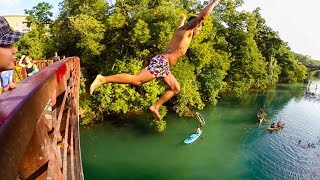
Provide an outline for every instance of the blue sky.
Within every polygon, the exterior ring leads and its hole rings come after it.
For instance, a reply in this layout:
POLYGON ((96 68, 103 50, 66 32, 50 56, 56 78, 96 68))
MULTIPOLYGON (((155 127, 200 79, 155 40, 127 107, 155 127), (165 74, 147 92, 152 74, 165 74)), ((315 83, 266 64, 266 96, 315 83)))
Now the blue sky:
POLYGON ((46 2, 54 6, 54 15, 56 16, 58 12, 58 3, 62 1, 63 0, 0 0, 0 7, 1 7, 0 11, 0 15, 24 15, 24 9, 31 9, 39 3, 42 2, 46 2))
MULTIPOLYGON (((320 60, 320 33, 318 32, 320 29, 320 24, 318 10, 320 6, 320 0, 306 0, 304 1, 298 0, 244 0, 245 4, 241 9, 248 10, 252 10, 260 6, 262 15, 266 20, 268 25, 274 29, 274 30, 279 32, 281 38, 288 43, 292 50, 298 53, 311 56, 312 58, 320 60)), ((0 0, 0 15, 24 15, 24 9, 30 9, 35 6, 43 0, 4 0, 0 0)), ((58 4, 62 0, 44 0, 45 1, 54 6, 54 16, 56 16, 58 12, 58 4)))

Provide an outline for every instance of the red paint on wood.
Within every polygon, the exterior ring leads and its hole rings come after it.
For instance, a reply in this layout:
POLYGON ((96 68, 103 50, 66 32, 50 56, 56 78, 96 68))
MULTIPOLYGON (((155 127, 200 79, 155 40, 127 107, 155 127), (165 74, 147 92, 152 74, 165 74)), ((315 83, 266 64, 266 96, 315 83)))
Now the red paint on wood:
POLYGON ((57 70, 56 71, 56 78, 58 85, 60 83, 67 70, 67 68, 66 64, 64 64, 57 70))

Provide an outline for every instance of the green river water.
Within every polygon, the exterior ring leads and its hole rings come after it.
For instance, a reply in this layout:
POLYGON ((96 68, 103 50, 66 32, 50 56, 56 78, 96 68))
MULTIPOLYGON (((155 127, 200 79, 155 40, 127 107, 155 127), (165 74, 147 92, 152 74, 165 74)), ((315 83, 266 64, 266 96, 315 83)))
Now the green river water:
POLYGON ((198 123, 195 118, 182 118, 170 112, 166 117, 167 127, 164 133, 158 134, 152 131, 148 126, 152 118, 148 114, 132 117, 128 121, 117 124, 106 123, 89 127, 80 128, 82 159, 84 175, 86 180, 107 179, 129 179, 150 180, 157 179, 161 180, 212 179, 233 179, 237 180, 246 179, 320 179, 320 94, 320 90, 315 90, 316 85, 320 86, 320 82, 313 82, 310 88, 312 92, 316 92, 316 98, 304 97, 306 87, 301 84, 293 85, 280 85, 276 88, 267 91, 254 94, 247 94, 240 99, 230 96, 224 98, 215 106, 209 106, 200 112, 206 120, 206 124, 203 128, 202 138, 186 146, 182 141, 194 132, 198 123), (285 128, 278 132, 270 132, 266 130, 268 123, 259 127, 256 114, 260 107, 264 108, 270 120, 276 122, 280 120, 285 124, 285 128))

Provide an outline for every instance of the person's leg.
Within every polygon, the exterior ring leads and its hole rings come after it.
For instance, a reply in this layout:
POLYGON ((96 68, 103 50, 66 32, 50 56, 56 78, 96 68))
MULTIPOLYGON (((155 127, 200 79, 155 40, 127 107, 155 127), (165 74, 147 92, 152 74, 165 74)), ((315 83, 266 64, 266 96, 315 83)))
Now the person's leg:
POLYGON ((145 68, 144 69, 140 71, 137 75, 125 74, 119 74, 107 76, 103 76, 99 74, 96 77, 93 83, 91 84, 90 89, 90 94, 92 94, 94 90, 98 88, 100 86, 107 83, 127 84, 135 85, 135 86, 143 84, 152 80, 156 78, 145 68))
POLYGON ((180 86, 173 74, 171 74, 163 78, 164 83, 168 86, 168 88, 158 101, 153 105, 149 107, 150 112, 151 111, 153 115, 156 120, 160 120, 161 118, 160 119, 159 109, 161 105, 170 99, 174 96, 178 94, 180 91, 180 86))

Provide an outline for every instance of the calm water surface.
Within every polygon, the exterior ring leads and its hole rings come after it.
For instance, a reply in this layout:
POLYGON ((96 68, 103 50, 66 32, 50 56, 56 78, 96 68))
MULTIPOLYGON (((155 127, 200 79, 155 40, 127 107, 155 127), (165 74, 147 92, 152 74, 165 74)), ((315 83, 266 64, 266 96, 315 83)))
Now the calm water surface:
MULTIPOLYGON (((149 115, 143 115, 135 117, 126 122, 117 125, 107 124, 81 128, 81 145, 82 157, 85 179, 93 180, 100 179, 160 179, 175 179, 179 180, 192 179, 294 179, 320 179, 320 100, 313 98, 307 98, 303 96, 305 88, 303 85, 280 85, 276 88, 261 93, 246 95, 239 99, 230 96, 223 99, 215 107, 210 106, 200 111, 206 121, 206 125, 202 128, 204 137, 189 145, 183 144, 183 140, 195 130, 198 123, 195 118, 182 118, 172 113, 166 116, 167 128, 163 134, 155 134, 148 126, 151 119, 149 115), (256 114, 260 107, 264 107, 270 120, 276 122, 280 120, 285 124, 285 128, 278 132, 270 132, 266 130, 268 123, 259 127, 256 114)), ((315 90, 316 85, 320 86, 320 82, 314 82, 310 88, 320 98, 320 90, 315 90)))

